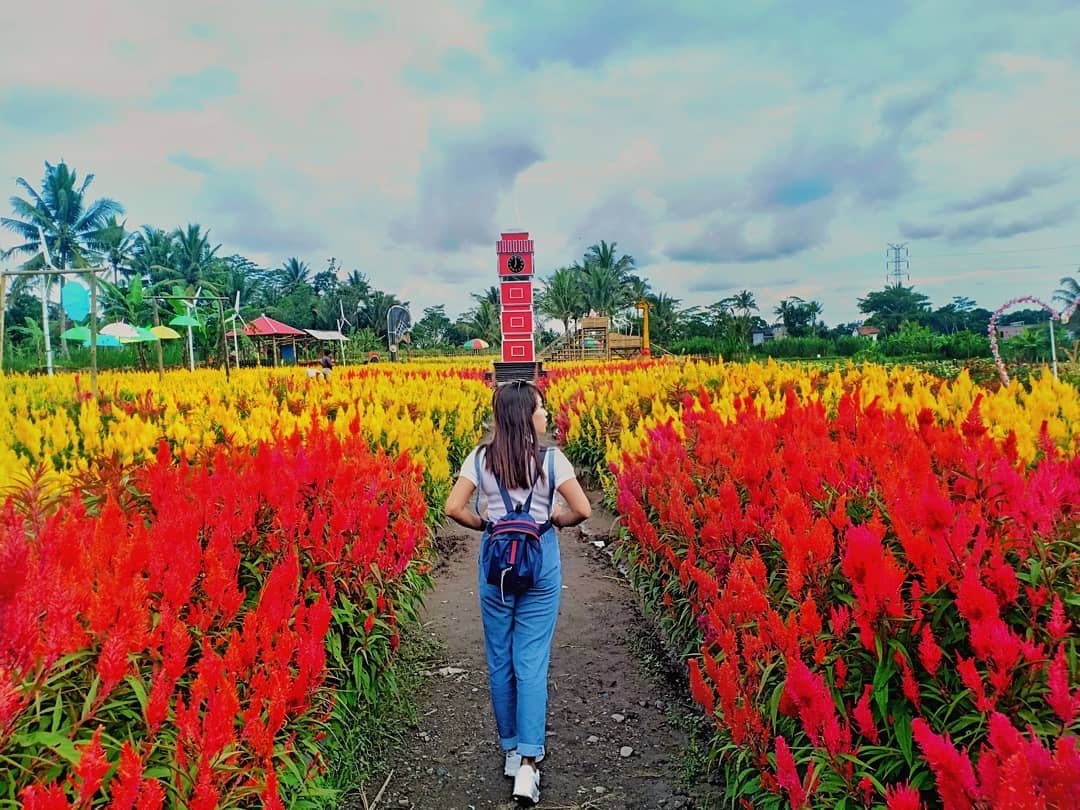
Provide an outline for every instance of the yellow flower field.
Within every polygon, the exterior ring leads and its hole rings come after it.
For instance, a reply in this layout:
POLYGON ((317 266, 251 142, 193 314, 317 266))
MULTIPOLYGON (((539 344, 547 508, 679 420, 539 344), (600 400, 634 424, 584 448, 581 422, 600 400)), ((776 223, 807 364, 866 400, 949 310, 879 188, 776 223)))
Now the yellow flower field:
POLYGON ((620 462, 622 452, 640 450, 648 428, 671 419, 678 430, 685 398, 706 390, 716 410, 735 416, 735 401, 748 397, 769 417, 782 414, 789 391, 801 402, 819 402, 832 409, 845 391, 857 390, 863 406, 875 402, 889 412, 898 409, 914 424, 920 412, 927 408, 939 423, 958 426, 966 420, 977 398, 981 420, 995 439, 1003 440, 1013 431, 1021 457, 1029 461, 1035 457, 1042 427, 1062 455, 1076 454, 1080 440, 1080 394, 1074 386, 1054 380, 1047 372, 1028 389, 1014 381, 1009 387, 993 392, 974 385, 965 371, 951 382, 911 368, 852 363, 826 371, 794 363, 733 364, 667 360, 645 364, 638 362, 567 365, 554 374, 547 393, 551 413, 560 412, 562 439, 577 461, 593 468, 604 479, 609 464, 620 462))
POLYGON ((314 425, 332 423, 337 433, 348 431, 355 418, 368 441, 397 452, 408 451, 420 461, 430 482, 447 483, 455 466, 476 441, 490 406, 490 393, 482 380, 482 371, 467 364, 411 364, 407 367, 338 368, 329 381, 310 379, 299 369, 248 369, 233 372, 229 380, 218 370, 172 371, 160 382, 155 373, 102 373, 99 377, 101 404, 92 401, 74 375, 47 377, 10 376, 0 380, 0 483, 4 490, 16 488, 40 465, 52 487, 63 488, 102 458, 114 458, 125 464, 141 462, 153 454, 162 440, 190 458, 220 442, 242 447, 309 430, 314 425))

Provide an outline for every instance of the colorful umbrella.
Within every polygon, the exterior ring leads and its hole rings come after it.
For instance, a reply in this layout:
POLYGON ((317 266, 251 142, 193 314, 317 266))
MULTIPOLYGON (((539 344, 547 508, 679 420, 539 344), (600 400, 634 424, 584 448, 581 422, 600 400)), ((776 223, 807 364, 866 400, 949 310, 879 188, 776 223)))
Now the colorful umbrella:
MULTIPOLYGON (((97 337, 97 342, 96 344, 99 348, 104 347, 119 347, 122 345, 119 339, 111 335, 99 333, 97 337)), ((85 346, 89 346, 89 339, 82 344, 85 346)))
POLYGON ((585 338, 582 345, 586 348, 599 348, 600 345, 598 341, 592 338, 585 338))
POLYGON ((90 337, 90 329, 86 326, 74 326, 61 333, 61 338, 74 341, 89 341, 90 337))
POLYGON ((474 338, 466 341, 463 345, 464 348, 476 350, 489 348, 490 344, 485 340, 478 338, 474 338))
POLYGON ((177 339, 181 337, 181 335, 173 329, 167 326, 161 325, 150 328, 152 329, 148 330, 159 339, 177 339))
POLYGON ((170 320, 169 325, 172 326, 181 326, 188 327, 199 326, 201 325, 197 318, 190 315, 178 315, 170 320))
POLYGON ((99 335, 111 336, 119 339, 126 338, 138 339, 139 335, 138 330, 133 326, 122 321, 111 323, 106 325, 99 330, 99 335))
POLYGON ((120 338, 122 344, 142 342, 151 342, 156 341, 159 339, 151 330, 144 327, 137 327, 137 337, 120 338))

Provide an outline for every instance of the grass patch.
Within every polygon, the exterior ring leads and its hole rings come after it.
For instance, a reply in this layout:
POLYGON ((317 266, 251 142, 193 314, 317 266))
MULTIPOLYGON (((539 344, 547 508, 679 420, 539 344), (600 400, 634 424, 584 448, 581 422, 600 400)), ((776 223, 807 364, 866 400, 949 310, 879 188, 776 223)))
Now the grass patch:
POLYGON ((417 722, 417 696, 426 680, 423 674, 442 653, 440 644, 415 623, 400 625, 401 642, 390 669, 380 676, 381 688, 373 700, 349 700, 349 696, 338 696, 333 727, 329 727, 321 749, 328 768, 321 781, 337 796, 336 806, 342 808, 361 808, 365 806, 361 795, 374 796, 404 744, 409 728, 417 722))

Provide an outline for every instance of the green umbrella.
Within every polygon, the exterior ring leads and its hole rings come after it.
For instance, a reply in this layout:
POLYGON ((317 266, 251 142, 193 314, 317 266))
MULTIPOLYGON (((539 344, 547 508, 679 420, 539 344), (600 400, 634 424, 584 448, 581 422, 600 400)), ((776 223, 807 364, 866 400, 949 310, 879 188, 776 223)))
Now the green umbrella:
POLYGON ((61 333, 61 338, 73 341, 89 341, 90 337, 90 329, 86 326, 74 326, 61 333))
POLYGON ((170 320, 169 325, 174 326, 192 327, 201 325, 197 318, 190 315, 178 315, 170 320))

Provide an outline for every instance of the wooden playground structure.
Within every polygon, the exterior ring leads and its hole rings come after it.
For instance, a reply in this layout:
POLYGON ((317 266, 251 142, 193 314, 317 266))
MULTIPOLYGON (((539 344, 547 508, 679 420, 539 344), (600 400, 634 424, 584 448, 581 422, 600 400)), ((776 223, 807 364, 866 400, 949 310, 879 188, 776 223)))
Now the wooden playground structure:
POLYGON ((632 358, 649 354, 647 326, 643 335, 628 335, 611 331, 610 318, 604 316, 582 317, 578 322, 576 329, 560 337, 541 352, 541 359, 548 362, 555 362, 594 359, 632 358))

